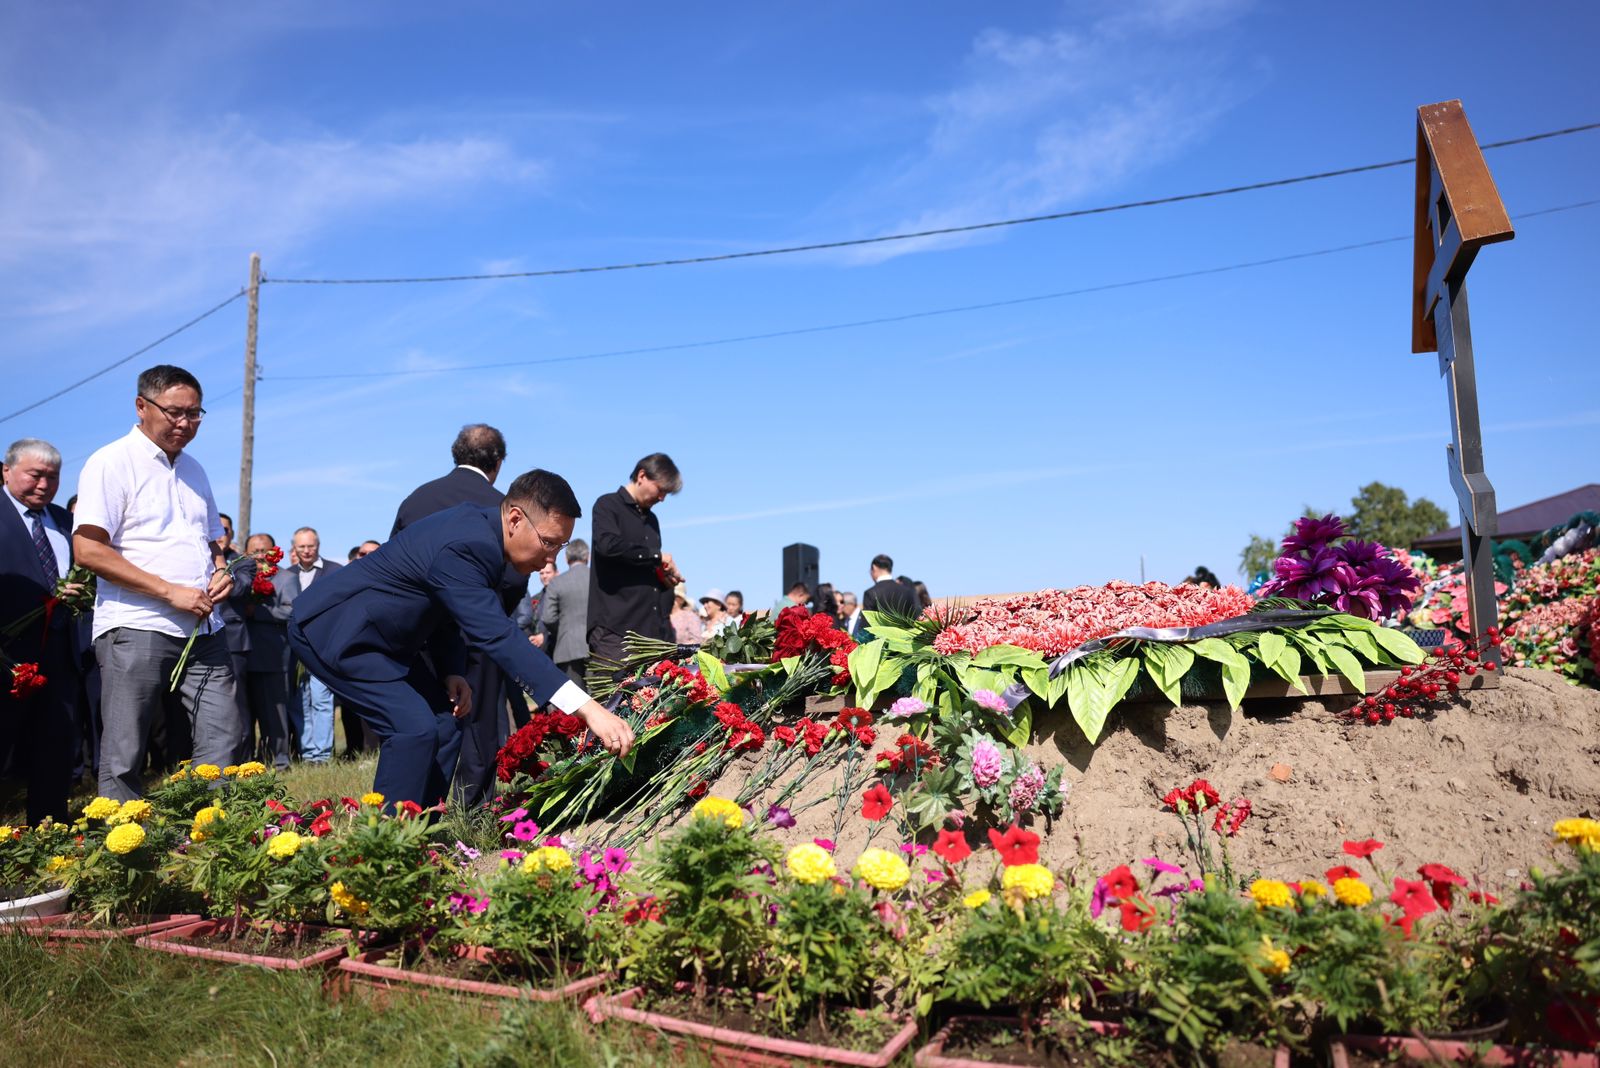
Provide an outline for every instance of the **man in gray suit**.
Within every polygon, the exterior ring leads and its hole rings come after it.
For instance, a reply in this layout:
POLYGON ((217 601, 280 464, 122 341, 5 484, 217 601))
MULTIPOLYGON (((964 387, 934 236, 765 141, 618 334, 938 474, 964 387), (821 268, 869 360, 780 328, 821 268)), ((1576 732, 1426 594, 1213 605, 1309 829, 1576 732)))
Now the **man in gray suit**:
POLYGON ((573 539, 566 548, 567 571, 554 577, 546 588, 541 599, 539 623, 548 635, 544 647, 556 665, 574 682, 582 685, 588 657, 587 638, 587 614, 590 583, 588 544, 581 539, 573 539))
MULTIPOLYGON (((252 595, 242 610, 249 638, 243 686, 247 707, 240 753, 240 761, 260 757, 281 771, 289 767, 292 748, 289 712, 289 688, 290 654, 286 637, 286 626, 292 605, 287 569, 280 569, 272 579, 273 593, 269 599, 252 595)), ((271 534, 251 534, 247 542, 247 552, 254 554, 276 547, 271 534)))

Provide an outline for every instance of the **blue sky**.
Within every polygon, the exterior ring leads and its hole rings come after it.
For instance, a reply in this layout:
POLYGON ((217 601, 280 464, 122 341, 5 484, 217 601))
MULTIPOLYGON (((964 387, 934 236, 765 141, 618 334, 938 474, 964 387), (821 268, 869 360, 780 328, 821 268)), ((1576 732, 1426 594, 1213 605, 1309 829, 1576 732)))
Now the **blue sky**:
MULTIPOLYGON (((1460 96, 1481 141, 1600 121, 1592 54, 1600 13, 1591 3, 1339 7, 1196 0, 1139 3, 696 5, 309 4, 5 5, 0 23, 0 414, 17 409, 134 350, 241 287, 253 250, 270 278, 476 273, 629 262, 857 237, 1150 198, 1410 156, 1417 105, 1460 96)), ((1230 577, 1249 533, 1276 533, 1306 504, 1336 510, 1372 479, 1449 504, 1445 399, 1434 358, 1409 353, 1410 246, 1404 242, 1218 274, 895 323, 693 349, 539 365, 529 361, 712 340, 1029 297, 1301 253, 1409 233, 1413 174, 1402 168, 1273 190, 937 240, 746 261, 556 278, 415 286, 263 287, 253 524, 284 539, 302 523, 320 528, 329 556, 386 531, 405 492, 448 468, 448 443, 464 421, 490 421, 507 433, 512 471, 541 465, 567 475, 585 504, 618 486, 640 454, 665 449, 685 472, 685 491, 660 507, 665 536, 694 589, 741 587, 756 604, 777 596, 783 544, 819 545, 824 579, 858 590, 877 551, 942 596, 1139 577, 1178 580, 1200 563, 1230 577)), ((1507 507, 1595 480, 1600 443, 1600 369, 1583 316, 1600 206, 1526 219, 1513 242, 1485 250, 1470 278, 1489 474, 1507 507)), ((237 509, 244 309, 242 301, 138 360, 0 427, 0 437, 44 436, 63 450, 69 493, 84 457, 130 425, 134 375, 157 360, 187 366, 205 383, 209 416, 191 451, 207 466, 223 510, 237 509)), ((1599 198, 1600 131, 1488 153, 1489 164, 1514 215, 1599 198)))

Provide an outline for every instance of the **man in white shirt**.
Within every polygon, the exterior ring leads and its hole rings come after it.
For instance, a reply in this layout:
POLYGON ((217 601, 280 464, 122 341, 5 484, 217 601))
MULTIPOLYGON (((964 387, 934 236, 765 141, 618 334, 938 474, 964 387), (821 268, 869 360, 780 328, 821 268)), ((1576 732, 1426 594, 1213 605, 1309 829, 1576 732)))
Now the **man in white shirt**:
POLYGON ((139 375, 135 408, 139 423, 127 434, 91 455, 80 477, 73 541, 75 560, 98 575, 94 620, 95 649, 102 676, 102 726, 99 793, 119 801, 140 797, 149 730, 168 698, 169 678, 192 631, 199 630, 177 691, 190 720, 195 764, 228 765, 242 731, 233 666, 215 607, 232 589, 233 579, 226 571, 220 517, 203 467, 182 450, 194 439, 204 415, 201 386, 187 370, 160 364, 139 375))
MULTIPOLYGON (((291 701, 291 715, 297 710, 299 722, 294 724, 299 733, 300 756, 308 764, 322 764, 332 759, 334 738, 334 696, 328 686, 308 671, 298 689, 298 709, 291 701)), ((320 537, 315 528, 300 527, 293 536, 290 565, 288 569, 290 591, 285 600, 291 603, 298 594, 309 588, 320 574, 330 574, 342 566, 320 556, 320 537)), ((296 690, 291 678, 289 688, 292 693, 296 690)))
POLYGON ((848 634, 854 636, 861 625, 861 611, 856 595, 851 592, 841 592, 838 596, 839 615, 842 621, 841 628, 848 634))

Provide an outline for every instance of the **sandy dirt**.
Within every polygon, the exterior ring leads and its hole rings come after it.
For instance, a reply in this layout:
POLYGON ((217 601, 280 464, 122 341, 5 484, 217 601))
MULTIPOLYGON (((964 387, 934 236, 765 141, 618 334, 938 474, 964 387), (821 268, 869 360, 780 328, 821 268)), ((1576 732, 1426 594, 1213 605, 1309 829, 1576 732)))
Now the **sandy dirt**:
MULTIPOLYGON (((1498 689, 1472 693, 1429 720, 1398 720, 1380 728, 1351 724, 1333 713, 1350 699, 1250 701, 1236 714, 1220 703, 1173 708, 1163 703, 1126 705, 1115 714, 1099 746, 1090 747, 1063 713, 1045 716, 1028 754, 1047 765, 1066 761, 1071 793, 1062 818, 1032 827, 1044 837, 1041 859, 1063 874, 1076 869, 1090 875, 1152 855, 1180 863, 1184 838, 1176 818, 1161 811, 1160 795, 1204 776, 1227 798, 1248 797, 1255 813, 1230 845, 1235 870, 1291 879, 1313 876, 1342 861, 1341 841, 1374 837, 1387 845, 1376 857, 1389 872, 1410 875, 1420 863, 1441 862, 1491 890, 1515 885, 1531 867, 1553 857, 1549 826, 1562 817, 1600 815, 1600 692, 1569 686, 1555 673, 1513 668, 1498 689), (1278 782, 1269 774, 1276 764, 1288 766, 1288 782, 1278 782)), ((859 817, 861 766, 840 833, 835 836, 835 806, 842 770, 826 769, 806 783, 791 803, 800 823, 775 833, 785 845, 818 837, 836 838, 841 861, 849 864, 868 843, 893 848, 900 842, 890 820, 874 826, 859 817)), ((711 791, 732 798, 757 765, 747 758, 733 765, 711 791)), ((814 702, 813 715, 838 707, 814 702)))

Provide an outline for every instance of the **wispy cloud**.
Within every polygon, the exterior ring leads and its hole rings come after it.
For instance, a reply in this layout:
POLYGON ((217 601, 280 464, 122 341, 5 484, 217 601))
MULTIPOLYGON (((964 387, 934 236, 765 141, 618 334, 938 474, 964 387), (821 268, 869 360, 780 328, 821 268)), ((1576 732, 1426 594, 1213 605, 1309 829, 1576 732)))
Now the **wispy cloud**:
MULTIPOLYGON (((1247 89, 1215 59, 1196 60, 1195 41, 1249 7, 1249 0, 1142 0, 1085 23, 1027 35, 991 27, 975 37, 960 81, 924 102, 929 126, 921 147, 885 170, 866 177, 861 188, 827 206, 832 211, 882 219, 885 204, 925 206, 896 220, 889 232, 937 229, 1001 217, 1046 213, 1074 203, 1170 159, 1201 138, 1247 89)), ((852 250, 845 258, 866 263, 977 238, 963 235, 852 250)))

